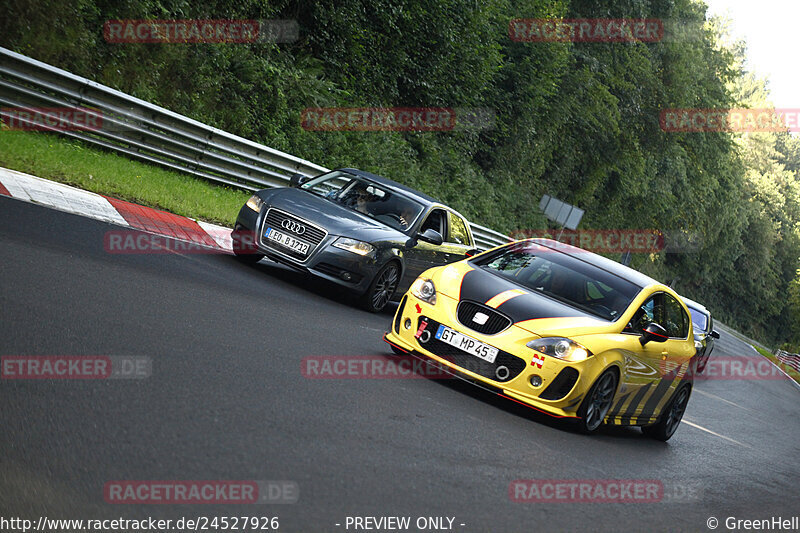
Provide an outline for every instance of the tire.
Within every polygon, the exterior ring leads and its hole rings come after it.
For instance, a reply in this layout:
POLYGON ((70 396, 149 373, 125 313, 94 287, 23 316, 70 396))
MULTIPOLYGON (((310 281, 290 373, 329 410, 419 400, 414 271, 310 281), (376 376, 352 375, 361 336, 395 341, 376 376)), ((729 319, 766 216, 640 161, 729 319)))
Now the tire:
POLYGON ((234 254, 237 259, 242 262, 248 264, 255 264, 265 257, 265 255, 261 254, 238 251, 234 248, 234 254))
POLYGON ((257 248, 252 244, 243 244, 242 241, 234 236, 232 239, 232 249, 234 254, 237 259, 244 263, 251 264, 257 263, 266 256, 263 254, 257 253, 257 248))
POLYGON ((612 404, 614 396, 616 392, 618 381, 617 373, 613 370, 609 369, 604 372, 595 382, 587 395, 584 399, 577 413, 580 419, 578 423, 578 427, 581 432, 585 434, 592 434, 599 430, 612 404))
POLYGON ((685 383, 675 393, 656 424, 642 428, 643 433, 647 436, 665 442, 670 439, 680 424, 691 394, 691 384, 685 383))
POLYGON ((400 278, 400 268, 397 262, 391 261, 384 266, 374 277, 367 290, 362 296, 360 302, 361 307, 370 312, 377 313, 384 309, 391 299, 395 292, 400 278))

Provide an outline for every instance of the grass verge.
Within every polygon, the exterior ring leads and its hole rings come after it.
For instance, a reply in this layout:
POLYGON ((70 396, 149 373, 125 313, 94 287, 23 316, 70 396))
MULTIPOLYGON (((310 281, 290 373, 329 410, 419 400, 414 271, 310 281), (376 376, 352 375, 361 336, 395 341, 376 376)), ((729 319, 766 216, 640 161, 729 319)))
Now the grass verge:
POLYGON ((792 368, 785 364, 779 361, 775 355, 764 349, 758 346, 753 345, 753 348, 759 352, 762 355, 770 360, 774 363, 799 384, 800 384, 800 373, 796 371, 792 368))
POLYGON ((0 132, 0 166, 78 187, 83 189, 160 209, 181 215, 225 225, 232 226, 240 208, 251 194, 247 192, 215 185, 187 175, 139 162, 108 152, 96 149, 78 141, 51 134, 5 130, 0 132))

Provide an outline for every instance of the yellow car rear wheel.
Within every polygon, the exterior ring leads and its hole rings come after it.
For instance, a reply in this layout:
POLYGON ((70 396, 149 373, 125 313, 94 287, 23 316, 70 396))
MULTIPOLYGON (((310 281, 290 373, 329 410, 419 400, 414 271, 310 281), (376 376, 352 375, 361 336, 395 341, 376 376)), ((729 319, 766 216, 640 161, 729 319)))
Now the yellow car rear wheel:
POLYGON ((642 428, 643 433, 648 436, 658 440, 665 441, 669 440, 679 425, 686 408, 691 392, 691 385, 685 382, 684 385, 676 392, 656 424, 642 428))

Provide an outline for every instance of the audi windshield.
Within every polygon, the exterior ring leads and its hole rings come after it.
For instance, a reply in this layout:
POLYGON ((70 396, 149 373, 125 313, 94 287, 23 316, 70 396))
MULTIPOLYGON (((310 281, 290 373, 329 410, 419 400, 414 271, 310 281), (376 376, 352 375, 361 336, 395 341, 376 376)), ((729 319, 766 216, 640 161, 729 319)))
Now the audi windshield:
POLYGON ((393 228, 403 232, 407 231, 415 222, 424 210, 423 205, 395 191, 384 187, 369 180, 341 171, 335 171, 310 180, 299 187, 300 188, 368 216, 393 228))
POLYGON ((688 306, 691 316, 692 322, 695 326, 695 330, 699 332, 705 332, 707 328, 708 324, 708 316, 704 313, 690 306, 688 306))

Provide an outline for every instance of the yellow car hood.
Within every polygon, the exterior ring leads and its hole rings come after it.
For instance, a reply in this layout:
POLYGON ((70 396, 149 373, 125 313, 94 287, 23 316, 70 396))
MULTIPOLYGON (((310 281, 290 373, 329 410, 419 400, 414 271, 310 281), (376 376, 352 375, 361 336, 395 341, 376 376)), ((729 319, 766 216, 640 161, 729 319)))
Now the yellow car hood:
POLYGON ((618 327, 613 323, 533 291, 528 290, 519 285, 494 274, 472 267, 466 260, 433 270, 429 276, 433 281, 437 291, 459 301, 468 300, 483 304, 496 309, 511 318, 516 326, 530 333, 540 336, 572 336, 613 331, 618 327))

